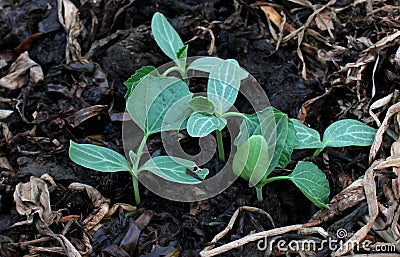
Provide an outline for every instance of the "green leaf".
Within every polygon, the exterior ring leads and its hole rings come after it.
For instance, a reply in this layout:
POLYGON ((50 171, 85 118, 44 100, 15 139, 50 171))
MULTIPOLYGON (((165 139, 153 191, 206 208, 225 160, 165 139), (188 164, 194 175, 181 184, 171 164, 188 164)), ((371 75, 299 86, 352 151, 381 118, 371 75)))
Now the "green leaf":
POLYGON ((267 171, 270 161, 268 150, 268 146, 266 141, 264 137, 260 135, 253 135, 245 142, 239 146, 233 160, 233 164, 232 168, 234 173, 235 174, 243 178, 249 182, 249 186, 254 186, 258 184, 261 180, 265 180, 268 175, 267 171))
POLYGON ((186 59, 187 57, 188 45, 185 44, 182 48, 180 48, 176 54, 178 59, 186 59))
POLYGON ((333 123, 325 130, 323 138, 323 143, 328 147, 334 147, 357 146, 368 146, 372 145, 377 130, 359 121, 350 119, 344 119, 333 123))
MULTIPOLYGON (((157 69, 153 66, 144 66, 135 72, 128 80, 124 82, 124 84, 128 89, 125 95, 125 99, 128 99, 132 92, 143 77, 147 75, 156 70, 157 69)), ((157 74, 156 73, 155 71, 153 75, 157 74)))
POLYGON ((317 166, 310 162, 300 161, 296 166, 293 172, 288 176, 293 182, 303 193, 303 194, 317 206, 321 208, 330 208, 327 204, 329 201, 329 194, 330 192, 329 183, 325 175, 317 166))
POLYGON ((273 152, 272 158, 268 169, 268 175, 277 167, 285 166, 290 160, 290 156, 293 150, 293 143, 296 143, 296 137, 293 133, 293 129, 289 134, 289 120, 286 114, 272 107, 267 107, 266 109, 251 115, 246 115, 247 119, 244 119, 240 127, 240 131, 238 136, 235 140, 235 145, 240 146, 249 137, 253 135, 259 135, 263 134, 269 147, 269 153, 273 152), (289 135, 290 137, 291 142, 287 142, 289 135))
POLYGON ((211 71, 209 77, 207 88, 207 95, 209 99, 215 107, 216 113, 220 115, 224 114, 235 102, 239 91, 240 86, 240 82, 239 73, 240 68, 237 64, 230 61, 225 61, 221 64, 214 65, 211 71))
POLYGON ((289 130, 288 126, 289 122, 288 116, 284 113, 274 108, 273 107, 275 121, 276 131, 276 141, 275 148, 271 161, 268 171, 268 175, 277 167, 279 166, 279 161, 283 152, 286 147, 288 136, 289 130))
POLYGON ((215 130, 220 130, 220 131, 225 127, 227 123, 225 119, 216 117, 213 115, 206 114, 198 112, 193 112, 195 113, 192 113, 188 120, 187 124, 187 128, 188 134, 192 137, 203 137, 209 134, 215 130))
POLYGON ((301 123, 299 120, 295 119, 290 119, 292 122, 296 131, 297 136, 298 140, 298 144, 295 147, 295 149, 308 149, 319 148, 323 148, 325 147, 323 143, 321 141, 319 132, 301 123))
POLYGON ((134 164, 136 162, 137 158, 137 154, 131 150, 129 150, 129 157, 132 164, 134 164))
POLYGON ((278 165, 275 167, 284 168, 288 165, 287 164, 291 161, 291 156, 293 152, 294 147, 298 144, 298 139, 296 135, 296 131, 291 120, 288 120, 288 135, 286 140, 286 144, 284 146, 283 150, 279 159, 278 165))
POLYGON ((235 145, 238 146, 245 142, 249 138, 253 135, 259 135, 264 134, 265 137, 271 137, 271 139, 266 141, 270 144, 275 144, 275 140, 270 136, 276 136, 275 129, 275 123, 273 115, 273 107, 268 107, 263 110, 253 114, 244 114, 245 117, 242 122, 240 126, 240 131, 234 142, 235 145), (260 120, 262 124, 263 129, 261 129, 260 120))
POLYGON ((194 97, 189 103, 190 107, 192 108, 194 112, 201 112, 211 114, 215 113, 214 112, 214 106, 208 99, 208 98, 201 96, 197 96, 199 97, 194 97))
POLYGON ((147 161, 138 171, 147 170, 151 172, 160 177, 170 181, 185 184, 195 184, 200 183, 202 179, 205 179, 209 172, 208 169, 198 169, 195 163, 191 161, 175 157, 169 156, 158 156, 147 161), (195 172, 196 176, 188 175, 195 172))
POLYGON ((158 45, 161 49, 167 56, 173 60, 178 60, 177 53, 184 45, 181 39, 178 34, 172 26, 167 20, 163 14, 156 12, 152 19, 151 26, 153 35, 158 45))
POLYGON ((187 85, 183 81, 173 77, 156 77, 149 75, 144 77, 132 92, 131 96, 127 99, 127 109, 132 119, 145 133, 147 135, 163 131, 183 129, 182 126, 185 120, 189 117, 192 112, 188 104, 192 97, 187 85))
POLYGON ((70 140, 69 156, 71 160, 77 164, 87 168, 103 172, 131 171, 128 161, 120 154, 110 149, 103 147, 95 145, 89 144, 78 144, 70 140))
MULTIPOLYGON (((224 60, 219 58, 213 57, 203 57, 195 60, 188 66, 187 70, 191 70, 189 69, 205 72, 210 73, 214 66, 217 65, 221 65, 226 61, 224 60)), ((240 68, 238 71, 239 73, 239 79, 242 80, 248 77, 249 73, 243 69, 240 68)))

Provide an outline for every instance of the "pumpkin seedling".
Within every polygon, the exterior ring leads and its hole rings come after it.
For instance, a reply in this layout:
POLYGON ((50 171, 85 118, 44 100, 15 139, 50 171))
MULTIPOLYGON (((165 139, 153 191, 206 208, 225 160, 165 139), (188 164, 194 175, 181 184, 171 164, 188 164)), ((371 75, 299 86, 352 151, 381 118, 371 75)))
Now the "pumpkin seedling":
POLYGON ((373 142, 377 130, 359 121, 351 119, 345 119, 334 122, 326 129, 323 135, 323 139, 321 142, 319 132, 307 126, 296 119, 291 119, 294 125, 297 134, 299 138, 299 142, 296 144, 295 149, 317 149, 313 155, 314 158, 327 147, 335 147, 358 146, 370 146, 373 142))

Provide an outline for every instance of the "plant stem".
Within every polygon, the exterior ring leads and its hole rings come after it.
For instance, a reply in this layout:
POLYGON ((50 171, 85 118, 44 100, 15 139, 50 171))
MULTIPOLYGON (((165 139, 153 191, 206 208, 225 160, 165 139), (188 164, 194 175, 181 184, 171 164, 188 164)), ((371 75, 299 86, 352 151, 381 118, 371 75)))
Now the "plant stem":
POLYGON ((291 180, 291 177, 287 176, 277 176, 275 177, 269 178, 267 179, 265 184, 275 181, 282 180, 291 180))
POLYGON ((257 199, 260 203, 261 202, 263 201, 263 193, 262 191, 263 187, 261 187, 255 186, 257 194, 257 199))
POLYGON ((148 135, 145 134, 141 142, 137 151, 137 156, 135 162, 134 164, 133 162, 133 169, 131 172, 132 176, 132 180, 134 192, 135 199, 136 205, 139 205, 141 201, 140 198, 140 193, 139 188, 138 177, 137 179, 138 174, 137 172, 139 169, 140 160, 142 155, 143 149, 147 140, 148 136, 148 135))
POLYGON ((220 130, 216 130, 218 152, 219 159, 224 162, 225 162, 225 156, 223 142, 222 136, 222 132, 220 130))
POLYGON ((237 117, 241 117, 245 119, 248 119, 248 117, 244 114, 237 112, 228 112, 224 114, 219 118, 234 117, 232 116, 237 117))
POLYGON ((136 155, 137 155, 136 160, 134 164, 134 170, 135 172, 139 170, 139 165, 143 150, 143 149, 148 138, 148 136, 149 135, 145 134, 138 148, 136 155))
POLYGON ((325 149, 323 148, 320 148, 316 149, 316 150, 313 155, 312 157, 315 158, 325 149))
POLYGON ((136 205, 139 205, 141 202, 139 188, 138 178, 136 177, 137 175, 133 173, 132 174, 132 180, 134 192, 134 194, 136 205))
POLYGON ((186 71, 180 67, 175 66, 168 68, 168 69, 160 75, 163 77, 165 77, 170 73, 174 71, 178 71, 182 76, 183 77, 187 76, 186 75, 186 71))

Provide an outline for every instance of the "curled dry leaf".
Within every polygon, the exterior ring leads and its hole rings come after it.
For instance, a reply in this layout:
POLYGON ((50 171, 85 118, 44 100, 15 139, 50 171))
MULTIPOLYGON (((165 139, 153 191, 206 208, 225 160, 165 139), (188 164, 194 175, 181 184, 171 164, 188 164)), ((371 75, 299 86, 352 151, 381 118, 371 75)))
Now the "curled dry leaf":
POLYGON ((89 231, 101 221, 109 211, 109 206, 110 200, 102 196, 100 192, 96 189, 88 185, 83 184, 79 183, 71 183, 68 188, 72 190, 79 191, 85 191, 89 197, 92 201, 94 208, 93 212, 82 222, 83 227, 85 231, 89 231))
POLYGON ((365 200, 364 188, 363 183, 364 183, 362 177, 354 182, 335 196, 334 196, 329 205, 331 209, 323 209, 318 212, 311 218, 310 222, 316 221, 320 221, 325 222, 332 220, 339 215, 343 214, 347 210, 359 204, 365 200))
POLYGON ((388 105, 391 100, 393 96, 393 93, 389 94, 389 95, 377 100, 370 106, 369 113, 375 121, 380 128, 381 124, 381 123, 377 116, 373 111, 374 110, 385 106, 388 105))
POLYGON ((142 230, 149 224, 155 214, 151 211, 147 210, 140 215, 130 226, 128 231, 125 235, 120 244, 121 249, 122 248, 128 253, 132 256, 134 253, 134 249, 135 251, 142 230))
POLYGON ((334 23, 331 18, 335 18, 335 16, 334 12, 331 11, 326 9, 327 10, 322 11, 319 15, 315 17, 315 21, 318 28, 323 31, 330 29, 333 30, 334 28, 334 23))
POLYGON ((67 33, 66 58, 66 62, 69 63, 72 61, 80 61, 85 62, 81 56, 81 47, 78 41, 78 38, 81 32, 78 12, 78 8, 74 5, 72 1, 68 0, 57 0, 58 13, 58 17, 59 21, 62 25, 67 33))
POLYGON ((384 119, 375 136, 375 139, 371 147, 369 158, 369 162, 371 163, 375 158, 381 146, 383 138, 384 133, 386 132, 389 127, 389 122, 391 117, 395 114, 399 113, 400 111, 400 102, 391 106, 388 110, 384 119))
POLYGON ((49 191, 47 185, 43 179, 31 176, 29 182, 25 183, 21 183, 17 184, 14 194, 14 200, 16 204, 16 208, 18 213, 27 217, 26 221, 14 224, 14 226, 25 224, 29 224, 33 222, 34 215, 37 213, 41 221, 45 223, 47 226, 51 225, 56 218, 57 215, 51 209, 50 204, 50 200, 49 191))
POLYGON ((41 67, 37 63, 30 59, 28 52, 24 52, 19 56, 11 66, 8 71, 6 75, 0 79, 0 87, 6 88, 12 90, 19 88, 26 84, 26 76, 28 73, 30 79, 28 84, 31 85, 36 83, 44 78, 43 72, 41 67))
POLYGON ((122 208, 124 211, 129 212, 133 212, 137 210, 137 207, 129 204, 123 203, 116 203, 111 207, 105 217, 108 218, 115 214, 117 212, 118 208, 122 208))
POLYGON ((96 116, 102 112, 106 109, 107 109, 107 105, 94 105, 96 106, 92 106, 85 108, 84 108, 78 111, 66 119, 69 124, 73 127, 77 127, 78 126, 83 122, 92 117, 96 116))

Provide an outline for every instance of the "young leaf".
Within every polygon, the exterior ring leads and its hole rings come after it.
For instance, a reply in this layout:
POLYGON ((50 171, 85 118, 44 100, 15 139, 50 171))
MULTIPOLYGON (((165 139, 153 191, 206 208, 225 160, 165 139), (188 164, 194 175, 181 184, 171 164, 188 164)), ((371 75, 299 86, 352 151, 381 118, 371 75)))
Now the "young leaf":
POLYGON ((209 134, 215 130, 221 130, 225 127, 227 123, 225 119, 216 117, 213 115, 206 114, 198 112, 194 112, 196 113, 192 113, 188 120, 187 124, 187 128, 188 134, 192 137, 203 137, 209 134))
POLYGON ((279 161, 283 152, 286 147, 288 136, 289 130, 288 126, 289 121, 288 116, 284 113, 274 108, 273 107, 275 121, 276 131, 276 141, 275 148, 271 161, 268 171, 268 175, 279 165, 279 161))
POLYGON ((291 160, 291 156, 293 152, 294 147, 298 144, 298 138, 297 138, 295 129, 291 120, 288 120, 288 135, 286 141, 286 143, 279 159, 277 167, 281 168, 285 168, 291 160))
POLYGON ((137 154, 131 150, 129 152, 129 157, 132 164, 134 164, 136 162, 137 158, 137 154))
POLYGON ((178 59, 186 59, 187 57, 188 45, 185 45, 181 48, 180 48, 176 54, 178 59))
POLYGON ((131 96, 127 99, 127 109, 134 122, 148 135, 159 132, 178 129, 182 129, 182 125, 192 112, 188 104, 192 97, 187 85, 183 81, 173 77, 155 77, 150 74, 150 75, 144 77, 132 92, 131 96))
POLYGON ((152 32, 156 42, 161 49, 167 56, 173 60, 178 60, 177 53, 184 45, 181 39, 178 34, 172 26, 167 20, 163 14, 156 12, 153 17, 151 24, 152 32))
POLYGON ((300 161, 296 166, 293 172, 288 176, 293 182, 303 193, 303 194, 317 206, 321 208, 330 208, 327 204, 329 201, 329 194, 330 192, 329 183, 325 175, 317 166, 310 162, 300 161))
POLYGON ((325 130, 323 138, 323 144, 328 147, 334 147, 357 146, 368 146, 372 144, 377 130, 359 121, 350 119, 344 119, 333 123, 325 130))
POLYGON ((120 154, 110 149, 103 147, 95 145, 89 144, 78 144, 70 140, 69 156, 71 160, 77 164, 87 168, 103 172, 131 171, 128 161, 120 154))
POLYGON ((208 169, 194 169, 197 167, 195 163, 191 161, 175 157, 169 156, 158 156, 147 161, 138 171, 147 170, 151 172, 160 177, 170 181, 185 184, 196 184, 202 181, 198 179, 205 179, 209 172, 208 169), (195 173, 199 178, 197 178, 186 173, 188 170, 195 173))
POLYGON ((298 144, 295 147, 295 149, 308 149, 319 148, 323 148, 325 147, 323 143, 321 141, 319 132, 313 129, 308 127, 300 122, 299 120, 295 119, 290 119, 292 122, 296 131, 297 136, 298 140, 298 144))
POLYGON ((215 65, 211 70, 209 77, 207 88, 207 95, 209 99, 215 107, 216 113, 220 115, 224 114, 235 102, 239 91, 240 83, 239 72, 240 68, 237 64, 227 60, 220 64, 215 65))
POLYGON ((263 134, 266 139, 268 144, 275 144, 276 132, 274 115, 272 107, 268 107, 263 110, 253 114, 244 114, 246 118, 244 118, 240 126, 240 131, 237 137, 234 142, 235 145, 238 146, 245 142, 249 138, 253 135, 259 135, 263 134), (261 130, 260 119, 261 120, 262 128, 261 130))
POLYGON ((268 146, 266 141, 264 137, 260 135, 253 135, 245 142, 239 146, 233 160, 233 164, 232 168, 234 173, 235 174, 243 178, 249 182, 249 186, 254 186, 258 184, 261 180, 266 179, 267 175, 267 171, 269 164, 270 160, 268 152, 268 146))
POLYGON ((199 97, 195 97, 189 102, 189 106, 193 109, 194 112, 200 112, 209 114, 213 114, 214 112, 214 107, 212 103, 208 100, 208 98, 201 96, 197 96, 199 97))
MULTIPOLYGON (((219 58, 213 57, 203 57, 193 61, 187 68, 187 70, 191 70, 189 69, 205 72, 210 73, 214 66, 217 65, 222 65, 225 60, 219 58)), ((238 71, 239 75, 239 79, 242 80, 248 77, 249 73, 243 69, 240 68, 238 71)))
POLYGON ((145 76, 157 69, 153 66, 144 66, 135 72, 128 80, 124 82, 124 84, 128 89, 125 95, 125 99, 127 100, 131 94, 131 93, 135 88, 141 79, 145 76))

